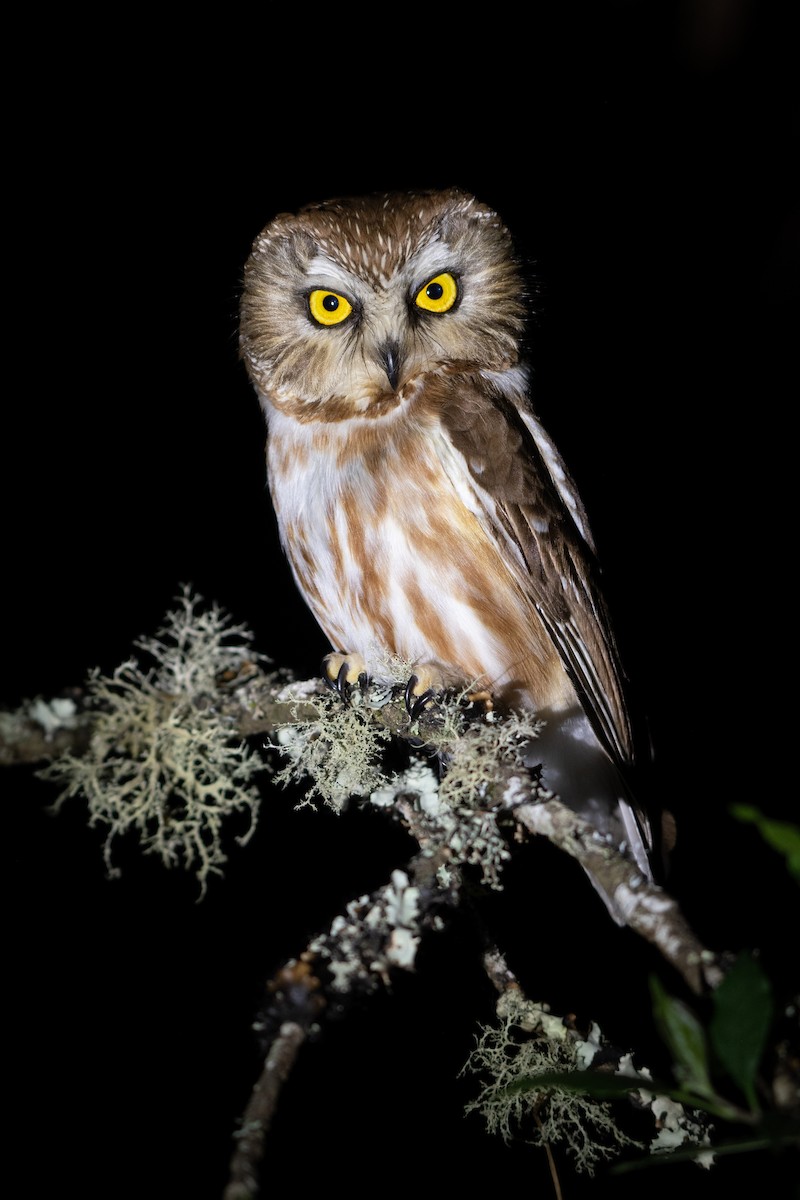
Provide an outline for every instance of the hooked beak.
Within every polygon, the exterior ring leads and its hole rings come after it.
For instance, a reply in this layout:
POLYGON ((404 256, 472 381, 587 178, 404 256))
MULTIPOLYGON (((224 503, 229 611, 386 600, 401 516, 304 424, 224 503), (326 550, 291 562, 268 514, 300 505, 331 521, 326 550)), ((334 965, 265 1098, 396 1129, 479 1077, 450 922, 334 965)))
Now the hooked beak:
POLYGON ((380 352, 380 359, 388 379, 390 385, 393 391, 397 389, 399 377, 400 365, 400 353, 399 344, 395 341, 389 341, 383 346, 380 352))

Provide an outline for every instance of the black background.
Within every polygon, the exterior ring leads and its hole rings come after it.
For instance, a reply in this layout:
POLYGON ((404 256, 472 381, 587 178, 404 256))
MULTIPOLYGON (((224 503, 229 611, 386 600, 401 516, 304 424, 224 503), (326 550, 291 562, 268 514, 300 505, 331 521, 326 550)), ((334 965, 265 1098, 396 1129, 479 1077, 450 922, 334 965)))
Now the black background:
MULTIPOLYGON (((340 193, 457 185, 475 192, 506 218, 538 292, 531 334, 536 408, 574 471, 594 525, 622 647, 653 731, 656 787, 678 813, 681 833, 670 885, 700 937, 714 948, 756 948, 779 990, 796 984, 797 893, 774 854, 727 813, 736 798, 789 818, 794 788, 779 759, 793 720, 779 687, 795 606, 790 551, 777 535, 795 395, 780 366, 795 332, 798 209, 789 186, 798 146, 789 33, 776 6, 736 3, 563 5, 558 23, 483 26, 459 14, 393 16, 365 42, 326 12, 277 26, 236 13, 169 29, 138 14, 114 30, 94 25, 19 31, 9 136, 5 547, 2 701, 51 694, 125 659, 136 636, 154 631, 183 581, 251 625, 259 648, 303 678, 316 672, 327 645, 297 596, 277 545, 264 479, 262 417, 237 355, 237 307, 244 261, 253 238, 274 213, 340 193)), ((89 830, 79 800, 53 818, 50 786, 20 769, 4 773, 8 1043, 13 1128, 6 1155, 33 1195, 220 1197, 235 1124, 260 1065, 251 1026, 267 978, 352 898, 381 884, 411 850, 403 835, 374 814, 294 811, 292 795, 266 790, 258 835, 245 851, 231 843, 228 875, 197 905, 195 881, 120 846, 121 880, 105 879, 99 830, 89 830)), ((478 1118, 461 1116, 476 1083, 457 1074, 493 1004, 469 925, 460 923, 422 951, 418 973, 329 1030, 293 1073, 268 1148, 268 1186, 435 1191, 447 1186, 550 1188, 543 1153, 485 1136, 478 1118)), ((528 847, 488 915, 530 994, 657 1059, 646 978, 652 969, 676 992, 681 984, 630 932, 617 932, 574 864, 540 845, 528 847)), ((789 1195, 792 1164, 760 1154, 723 1161, 710 1176, 689 1165, 587 1185, 564 1168, 565 1194, 638 1195, 643 1188, 707 1197, 738 1180, 789 1195)))

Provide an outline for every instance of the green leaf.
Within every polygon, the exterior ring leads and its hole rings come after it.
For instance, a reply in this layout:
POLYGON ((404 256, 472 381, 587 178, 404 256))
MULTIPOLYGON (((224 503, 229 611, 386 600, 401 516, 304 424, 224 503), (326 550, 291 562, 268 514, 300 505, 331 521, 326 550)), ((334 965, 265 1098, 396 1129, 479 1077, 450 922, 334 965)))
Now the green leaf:
POLYGON ((755 1086, 758 1067, 762 1057, 773 1013, 771 983, 751 955, 743 952, 737 959, 734 965, 713 995, 713 1011, 709 1026, 711 1044, 722 1066, 741 1090, 753 1112, 758 1110, 755 1086))
POLYGON ((530 1091, 557 1090, 591 1095, 598 1098, 612 1099, 625 1096, 631 1092, 642 1088, 650 1092, 657 1091, 661 1093, 665 1086, 655 1084, 653 1080, 643 1077, 623 1076, 604 1071, 593 1070, 577 1070, 567 1072, 551 1071, 523 1077, 508 1085, 505 1090, 510 1093, 524 1093, 530 1091))
POLYGON ((667 994, 657 978, 652 976, 650 980, 654 1016, 663 1036, 673 1055, 675 1075, 687 1091, 695 1096, 710 1099, 716 1096, 710 1079, 708 1045, 704 1029, 699 1020, 689 1007, 680 1000, 667 994))
POLYGON ((790 873, 800 882, 800 827, 787 822, 767 818, 755 807, 744 804, 736 804, 730 807, 731 815, 739 821, 755 824, 765 841, 774 849, 785 856, 790 873))

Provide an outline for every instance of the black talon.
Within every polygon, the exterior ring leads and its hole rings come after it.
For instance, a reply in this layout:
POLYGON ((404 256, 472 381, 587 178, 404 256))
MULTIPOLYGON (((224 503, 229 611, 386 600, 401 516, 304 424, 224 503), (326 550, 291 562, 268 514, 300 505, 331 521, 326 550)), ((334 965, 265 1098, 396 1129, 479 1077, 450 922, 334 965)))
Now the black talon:
POLYGON ((348 665, 345 661, 341 666, 336 678, 336 688, 341 698, 345 700, 349 691, 349 686, 347 680, 348 665))
POLYGON ((435 694, 434 690, 429 688, 418 697, 416 699, 410 711, 410 716, 412 720, 416 720, 427 704, 429 702, 435 698, 435 694))
MULTIPOLYGON (((343 662, 335 679, 330 678, 326 664, 327 660, 323 660, 322 667, 323 680, 327 686, 338 694, 343 703, 348 704, 351 693, 356 685, 350 684, 346 678, 351 665, 347 661, 343 662)), ((365 670, 358 675, 357 686, 364 692, 369 684, 369 675, 365 670)))
POLYGON ((404 697, 406 707, 412 721, 417 719, 421 712, 429 702, 435 698, 435 693, 433 689, 429 688, 418 696, 413 695, 413 690, 419 680, 417 675, 412 674, 408 681, 405 690, 404 697))
POLYGON ((346 701, 347 695, 350 689, 346 679, 348 664, 343 662, 335 679, 331 679, 327 672, 324 659, 323 661, 322 668, 323 679, 325 683, 331 690, 336 691, 342 700, 346 701))
POLYGON ((415 699, 413 696, 413 689, 416 685, 418 681, 418 676, 412 674, 409 679, 406 686, 404 695, 405 705, 410 715, 412 715, 413 700, 415 699))

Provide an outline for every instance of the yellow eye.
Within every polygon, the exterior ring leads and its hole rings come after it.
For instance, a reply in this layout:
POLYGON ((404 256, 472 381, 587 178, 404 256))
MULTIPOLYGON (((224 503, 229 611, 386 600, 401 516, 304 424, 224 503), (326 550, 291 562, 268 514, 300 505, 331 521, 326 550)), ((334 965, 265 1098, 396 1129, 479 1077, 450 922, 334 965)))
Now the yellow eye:
POLYGON ((328 290, 318 289, 311 292, 308 298, 309 310, 312 317, 317 323, 327 326, 337 325, 346 320, 352 311, 352 305, 344 296, 328 290))
POLYGON ((454 277, 448 271, 438 275, 428 282, 419 292, 416 297, 416 305, 424 310, 436 313, 444 313, 452 308, 458 297, 458 286, 454 277))

